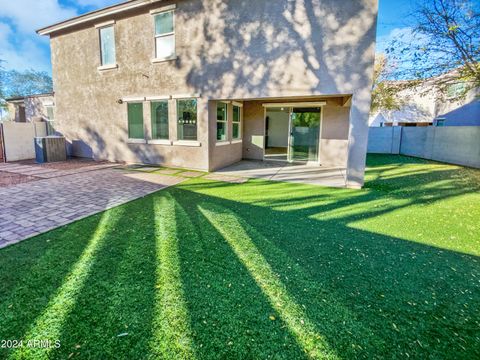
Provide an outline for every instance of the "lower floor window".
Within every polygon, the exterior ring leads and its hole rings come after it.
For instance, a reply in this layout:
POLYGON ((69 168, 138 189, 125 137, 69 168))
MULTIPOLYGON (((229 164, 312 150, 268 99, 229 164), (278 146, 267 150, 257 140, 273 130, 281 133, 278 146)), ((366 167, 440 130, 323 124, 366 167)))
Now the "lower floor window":
POLYGON ((242 136, 241 131, 241 107, 239 106, 234 105, 233 108, 232 130, 232 139, 241 139, 242 136))
POLYGON ((169 137, 168 107, 168 100, 161 101, 156 101, 151 103, 151 117, 152 135, 152 139, 168 139, 169 137))
POLYGON ((225 141, 227 138, 227 104, 222 102, 217 102, 217 133, 216 137, 217 141, 225 141))
POLYGON ((177 138, 180 140, 197 140, 197 99, 178 99, 177 102, 177 138))
POLYGON ((143 103, 127 103, 128 113, 128 137, 131 139, 144 139, 143 115, 143 103))

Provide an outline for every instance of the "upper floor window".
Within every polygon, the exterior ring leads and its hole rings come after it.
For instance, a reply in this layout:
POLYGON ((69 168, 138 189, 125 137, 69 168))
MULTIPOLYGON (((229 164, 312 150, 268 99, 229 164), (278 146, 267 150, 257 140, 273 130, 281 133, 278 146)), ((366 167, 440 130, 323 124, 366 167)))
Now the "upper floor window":
POLYGON ((101 61, 101 66, 111 65, 115 65, 116 61, 115 45, 114 30, 114 25, 99 28, 100 43, 101 61))
POLYGON ((174 14, 174 10, 159 13, 154 16, 155 26, 155 57, 158 59, 167 59, 175 57, 175 37, 174 14))
POLYGON ((197 140, 197 99, 178 99, 177 102, 177 119, 178 117, 177 136, 178 140, 197 140))
POLYGON ((217 135, 216 137, 217 141, 223 141, 227 140, 227 104, 219 101, 218 103, 217 101, 217 135))

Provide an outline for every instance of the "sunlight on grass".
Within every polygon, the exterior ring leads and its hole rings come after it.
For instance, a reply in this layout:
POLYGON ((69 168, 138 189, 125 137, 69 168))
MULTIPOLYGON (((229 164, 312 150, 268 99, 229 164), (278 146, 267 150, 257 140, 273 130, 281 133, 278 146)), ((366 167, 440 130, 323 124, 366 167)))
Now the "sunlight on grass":
MULTIPOLYGON (((209 209, 205 206, 199 206, 200 211, 212 225, 225 239, 267 297, 271 305, 279 315, 304 351, 311 358, 337 358, 333 350, 330 349, 324 338, 316 331, 314 323, 309 319, 303 309, 289 294, 285 286, 258 249, 253 243, 247 233, 237 219, 236 215, 224 208, 220 208, 222 215, 220 218, 213 204, 208 204, 209 209), (229 231, 225 230, 228 226, 229 231)), ((269 320, 276 321, 275 317, 271 315, 269 320)))
POLYGON ((197 178, 35 237, 0 251, 0 339, 61 340, 60 349, 0 349, 0 359, 108 359, 303 359, 307 358, 378 359, 400 358, 405 359, 480 359, 480 205, 480 170, 439 165, 422 160, 397 156, 369 156, 369 178, 381 177, 367 182, 364 190, 335 189, 254 179, 242 184, 215 182, 197 178))
MULTIPOLYGON (((468 193, 442 200, 441 205, 426 200, 419 204, 412 200, 405 205, 396 205, 394 209, 376 215, 376 211, 382 211, 381 207, 365 209, 365 217, 348 222, 347 226, 353 230, 359 230, 411 242, 430 246, 443 250, 447 250, 469 255, 480 256, 480 222, 478 222, 480 215, 480 193, 468 193), (404 222, 408 218, 408 225, 402 226, 400 222, 404 222)), ((389 205, 385 203, 385 209, 389 210, 389 205)), ((398 199, 395 204, 402 204, 398 199)))
MULTIPOLYGON (((31 340, 49 340, 53 343, 61 337, 63 325, 72 309, 74 308, 76 301, 91 271, 96 259, 95 257, 99 249, 106 234, 111 231, 115 223, 112 219, 111 212, 105 212, 100 221, 92 238, 79 259, 73 267, 63 284, 49 302, 42 314, 37 318, 24 337, 24 342, 31 340)), ((20 348, 9 357, 11 359, 29 358, 42 359, 48 359, 50 354, 54 347, 47 348, 33 347, 26 347, 20 348)))
MULTIPOLYGON (((166 358, 173 358, 192 359, 196 358, 191 338, 191 331, 189 327, 188 312, 183 291, 180 270, 180 261, 178 251, 178 228, 176 222, 176 212, 181 210, 169 193, 156 200, 154 207, 155 215, 156 237, 158 266, 157 271, 157 296, 155 314, 155 330, 150 345, 153 354, 166 358)), ((187 217, 186 213, 180 215, 187 217)))

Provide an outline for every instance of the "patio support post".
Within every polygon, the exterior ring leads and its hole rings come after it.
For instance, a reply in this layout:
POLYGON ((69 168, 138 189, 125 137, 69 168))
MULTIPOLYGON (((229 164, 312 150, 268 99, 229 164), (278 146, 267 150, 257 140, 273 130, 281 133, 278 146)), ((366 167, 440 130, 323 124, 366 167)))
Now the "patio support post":
POLYGON ((370 88, 365 87, 352 95, 352 102, 350 112, 349 132, 348 153, 346 176, 347 187, 352 188, 361 188, 364 183, 364 176, 366 157, 368 138, 368 119, 371 99, 370 88))

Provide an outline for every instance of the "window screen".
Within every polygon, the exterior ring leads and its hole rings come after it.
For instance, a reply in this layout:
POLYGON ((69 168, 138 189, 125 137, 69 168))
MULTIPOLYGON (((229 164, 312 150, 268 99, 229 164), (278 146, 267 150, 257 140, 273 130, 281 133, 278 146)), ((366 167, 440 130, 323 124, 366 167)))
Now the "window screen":
POLYGON ((217 133, 216 137, 217 141, 225 141, 226 139, 227 127, 227 104, 226 104, 222 102, 217 102, 217 133))
POLYGON ((177 101, 177 117, 178 119, 177 136, 179 140, 197 140, 197 99, 183 99, 177 101))
POLYGON ((156 101, 151 103, 151 115, 152 137, 154 139, 168 139, 169 137, 168 107, 168 99, 163 101, 156 101))
POLYGON ((172 58, 175 54, 175 44, 174 21, 174 15, 173 11, 168 11, 155 15, 154 19, 155 23, 155 36, 156 58, 162 59, 165 58, 172 58))
POLYGON ((144 139, 143 116, 143 103, 127 103, 128 111, 128 135, 130 139, 144 139))
POLYGON ((115 44, 114 33, 114 29, 113 25, 108 27, 101 28, 99 29, 100 37, 101 59, 101 65, 112 65, 116 63, 115 44))

